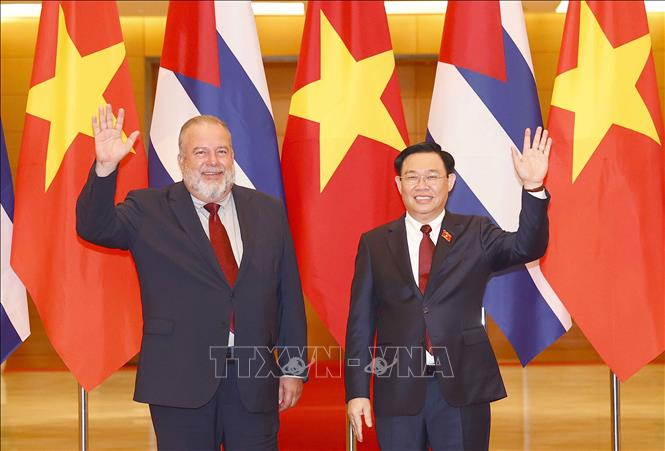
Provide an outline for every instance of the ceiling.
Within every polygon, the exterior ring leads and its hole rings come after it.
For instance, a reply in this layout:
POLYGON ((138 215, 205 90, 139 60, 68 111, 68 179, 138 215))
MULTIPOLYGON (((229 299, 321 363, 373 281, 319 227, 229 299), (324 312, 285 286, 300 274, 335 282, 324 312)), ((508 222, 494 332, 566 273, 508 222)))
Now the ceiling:
MULTIPOLYGON (((117 2, 120 16, 165 16, 168 8, 168 1, 121 1, 117 2)), ((522 2, 525 12, 530 13, 549 13, 554 12, 559 2, 555 0, 531 0, 522 2)), ((2 1, 1 4, 22 3, 38 3, 34 1, 2 1)))

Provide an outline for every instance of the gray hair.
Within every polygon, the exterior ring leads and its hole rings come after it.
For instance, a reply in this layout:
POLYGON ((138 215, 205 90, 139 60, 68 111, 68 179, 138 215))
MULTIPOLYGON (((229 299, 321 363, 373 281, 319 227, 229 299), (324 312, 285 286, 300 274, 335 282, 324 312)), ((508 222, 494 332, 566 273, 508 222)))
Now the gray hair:
POLYGON ((178 142, 179 152, 182 153, 183 137, 187 129, 194 125, 206 123, 208 124, 221 126, 228 132, 232 142, 231 132, 227 124, 223 121, 217 117, 212 115, 198 115, 200 116, 195 116, 186 121, 182 126, 179 133, 178 142))

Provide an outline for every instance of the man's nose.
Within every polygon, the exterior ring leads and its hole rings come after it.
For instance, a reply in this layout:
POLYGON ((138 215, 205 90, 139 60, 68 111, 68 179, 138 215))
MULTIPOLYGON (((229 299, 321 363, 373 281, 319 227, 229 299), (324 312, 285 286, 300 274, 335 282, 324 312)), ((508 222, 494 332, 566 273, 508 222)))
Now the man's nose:
POLYGON ((210 152, 207 156, 207 164, 214 165, 215 165, 219 164, 220 160, 216 153, 214 152, 210 152))

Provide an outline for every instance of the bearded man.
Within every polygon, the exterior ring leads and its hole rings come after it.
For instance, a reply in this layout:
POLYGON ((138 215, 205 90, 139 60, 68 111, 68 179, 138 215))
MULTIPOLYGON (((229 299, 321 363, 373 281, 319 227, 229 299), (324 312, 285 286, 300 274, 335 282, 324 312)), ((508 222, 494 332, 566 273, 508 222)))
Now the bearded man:
POLYGON ((134 399, 149 404, 159 450, 220 450, 254 450, 277 449, 279 411, 295 406, 301 394, 306 367, 292 362, 305 360, 306 324, 300 279, 284 206, 280 201, 262 193, 235 185, 234 155, 231 134, 226 124, 214 116, 197 116, 187 121, 180 130, 178 163, 184 180, 161 189, 143 189, 130 192, 122 203, 114 205, 118 164, 130 152, 139 132, 122 141, 123 109, 114 123, 110 104, 99 109, 99 119, 93 117, 96 159, 77 203, 77 231, 83 239, 108 248, 129 249, 136 263, 141 289, 144 326, 134 399), (273 350, 277 347, 280 358, 276 361, 273 350))

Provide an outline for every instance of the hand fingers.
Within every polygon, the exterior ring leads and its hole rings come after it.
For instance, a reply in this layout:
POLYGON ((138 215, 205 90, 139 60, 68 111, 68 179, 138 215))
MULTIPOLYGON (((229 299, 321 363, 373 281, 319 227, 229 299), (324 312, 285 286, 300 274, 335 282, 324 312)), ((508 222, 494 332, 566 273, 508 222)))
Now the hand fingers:
POLYGON ((124 121, 125 112, 123 108, 120 108, 119 110, 117 119, 115 127, 117 131, 122 131, 122 129, 124 121))
POLYGON ((113 128, 113 117, 112 108, 110 104, 107 104, 106 107, 105 120, 106 118, 106 128, 113 128))
POLYGON ((295 391, 294 389, 291 405, 291 407, 295 407, 295 406, 298 402, 302 394, 302 390, 296 389, 295 391))
POLYGON ((544 149, 548 140, 548 130, 544 129, 540 141, 538 145, 539 150, 544 151, 544 149))
POLYGON ((278 404, 281 406, 283 402, 284 396, 284 388, 281 383, 279 387, 278 398, 278 404))
POLYGON ((290 390, 284 390, 284 394, 280 408, 280 412, 282 410, 288 409, 294 405, 294 393, 290 390))
POLYGON ((99 127, 100 131, 104 129, 106 124, 105 117, 105 109, 102 105, 98 107, 99 127))
POLYGON ((533 142, 532 146, 529 147, 533 148, 537 148, 540 142, 541 135, 542 131, 542 127, 538 126, 534 135, 533 142))
POLYGON ((98 108, 99 112, 99 118, 100 128, 104 131, 107 127, 106 106, 107 105, 103 105, 98 108))
POLYGON ((550 137, 549 136, 545 145, 544 151, 544 155, 547 157, 549 157, 551 147, 552 143, 552 138, 550 137))
POLYGON ((526 128, 525 131, 524 135, 523 150, 525 150, 529 148, 531 144, 531 140, 530 135, 531 137, 531 132, 530 128, 526 128))
POLYGON ((518 150, 514 147, 511 147, 511 152, 512 158, 514 165, 518 165, 521 160, 521 155, 518 150))
POLYGON ((139 131, 133 131, 135 132, 131 133, 126 142, 126 146, 128 150, 128 151, 133 148, 135 142, 139 135, 139 131))
POLYGON ((365 410, 363 413, 363 415, 365 419, 365 423, 367 426, 368 427, 372 427, 372 420, 371 413, 369 410, 365 410))
POLYGON ((282 412, 290 407, 288 403, 290 401, 286 399, 283 399, 281 403, 279 405, 279 412, 282 412))
POLYGON ((280 412, 289 408, 293 407, 297 402, 296 391, 292 389, 287 386, 280 384, 279 397, 279 410, 280 412))
POLYGON ((92 117, 92 122, 93 136, 95 136, 101 132, 101 130, 98 124, 97 117, 98 116, 94 115, 92 117))
POLYGON ((359 442, 363 442, 362 429, 362 421, 359 413, 353 413, 350 417, 355 436, 359 442))

